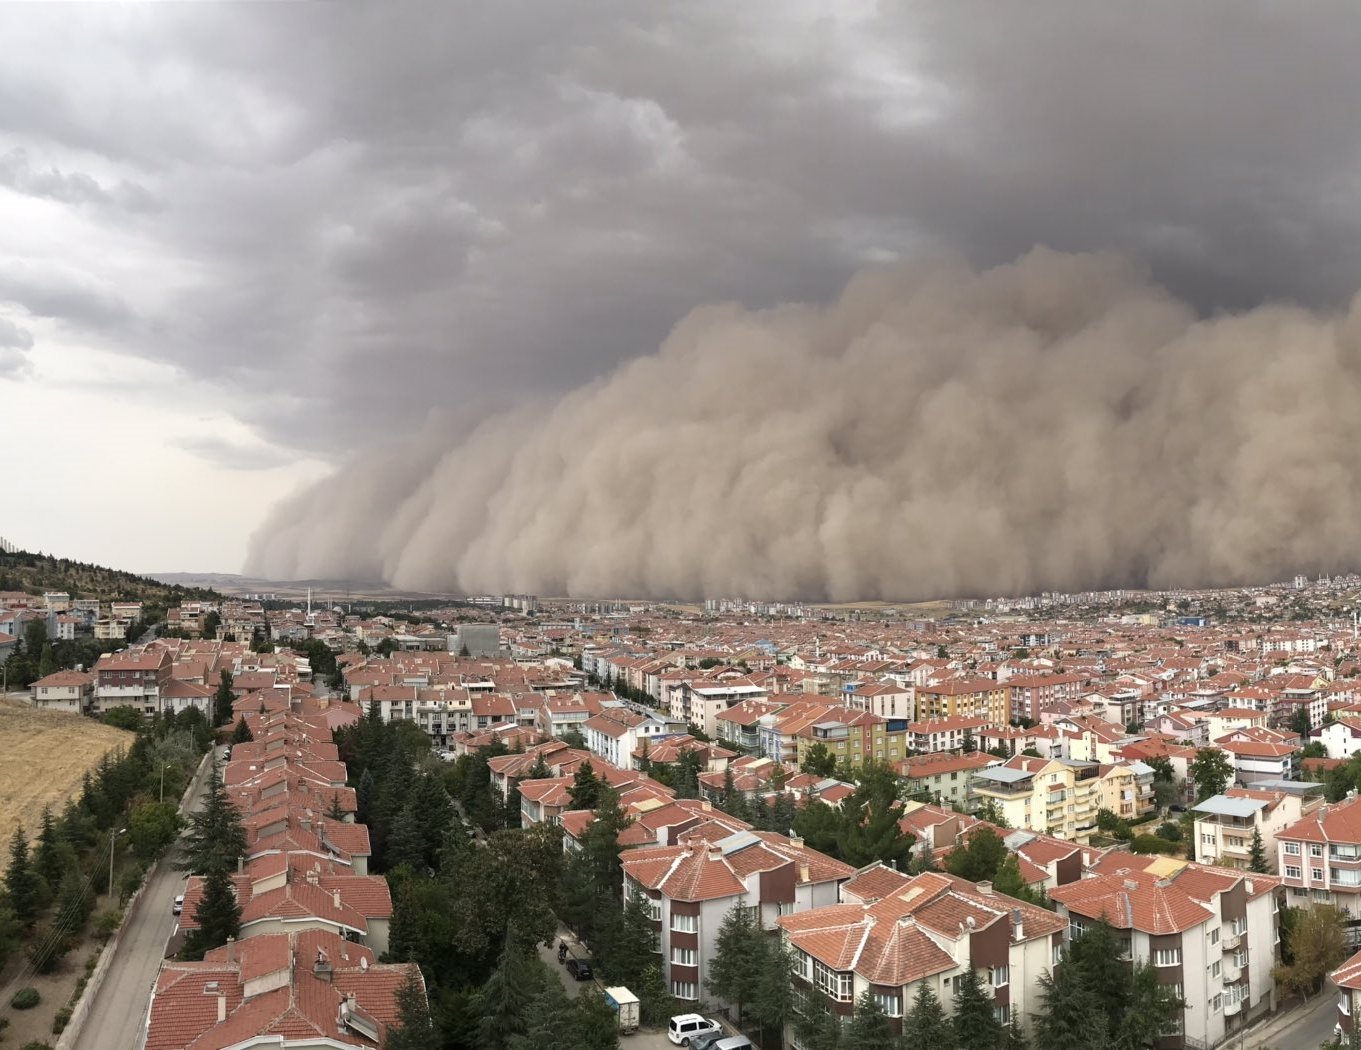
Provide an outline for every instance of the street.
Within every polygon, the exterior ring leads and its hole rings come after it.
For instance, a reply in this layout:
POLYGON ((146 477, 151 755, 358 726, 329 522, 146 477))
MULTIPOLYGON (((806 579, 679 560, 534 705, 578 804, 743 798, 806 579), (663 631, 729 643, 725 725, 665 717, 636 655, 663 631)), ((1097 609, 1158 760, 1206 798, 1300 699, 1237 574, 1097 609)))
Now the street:
MULTIPOLYGON (((122 936, 110 961, 109 970, 92 1004, 72 1050, 105 1050, 112 1047, 134 1048, 141 1045, 152 989, 176 920, 172 912, 174 897, 181 892, 186 876, 175 868, 174 860, 179 848, 173 847, 160 863, 125 920, 122 936)), ((208 766, 204 765, 195 781, 195 790, 186 812, 194 812, 200 807, 208 766)))
POLYGON ((1330 988, 1314 998, 1306 1008, 1293 1010, 1247 1032, 1245 1037, 1233 1037, 1225 1044, 1227 1050, 1274 1050, 1317 1050, 1320 1044, 1333 1039, 1333 1028, 1337 1018, 1337 992, 1330 988))

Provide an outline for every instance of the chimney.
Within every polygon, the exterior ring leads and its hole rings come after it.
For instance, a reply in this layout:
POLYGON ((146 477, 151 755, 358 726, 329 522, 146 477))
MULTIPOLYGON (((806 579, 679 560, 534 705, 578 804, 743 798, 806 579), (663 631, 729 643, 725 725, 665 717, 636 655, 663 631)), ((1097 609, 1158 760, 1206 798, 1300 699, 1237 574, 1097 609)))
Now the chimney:
POLYGON ((234 963, 236 960, 235 946, 236 940, 234 936, 228 936, 226 943, 228 960, 234 963))
POLYGON ((811 881, 809 864, 805 863, 801 863, 799 866, 799 881, 802 883, 807 883, 811 881))
POLYGON ((333 901, 334 907, 338 910, 342 907, 341 896, 337 888, 336 890, 333 890, 333 901))
POLYGON ((978 890, 981 894, 988 895, 993 895, 993 885, 991 881, 984 880, 986 881, 981 881, 976 884, 978 890))
POLYGON ((330 983, 333 970, 323 949, 318 948, 317 952, 317 956, 312 969, 313 974, 320 980, 330 983))
POLYGON ((240 874, 244 872, 244 856, 239 856, 237 862, 237 873, 240 874))
POLYGON ((1013 930, 1013 939, 1018 942, 1024 940, 1023 911, 1019 908, 1013 908, 1011 915, 1013 930))
POLYGON ((227 1012, 227 996, 220 994, 217 997, 217 1020, 219 1024, 226 1020, 227 1012))
POLYGON ((802 849, 804 846, 804 841, 802 837, 798 836, 792 836, 790 839, 790 844, 793 849, 802 849))

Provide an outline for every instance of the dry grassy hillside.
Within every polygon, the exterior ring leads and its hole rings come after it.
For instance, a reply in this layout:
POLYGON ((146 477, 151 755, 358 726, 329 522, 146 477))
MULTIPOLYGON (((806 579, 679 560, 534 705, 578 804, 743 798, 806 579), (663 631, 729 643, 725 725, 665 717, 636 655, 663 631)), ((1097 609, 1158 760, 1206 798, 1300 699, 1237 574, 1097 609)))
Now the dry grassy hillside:
POLYGON ((130 745, 134 735, 78 715, 36 711, 22 702, 0 700, 0 849, 6 847, 17 825, 23 823, 31 838, 45 804, 59 810, 67 798, 79 793, 83 771, 94 768, 105 753, 130 745))

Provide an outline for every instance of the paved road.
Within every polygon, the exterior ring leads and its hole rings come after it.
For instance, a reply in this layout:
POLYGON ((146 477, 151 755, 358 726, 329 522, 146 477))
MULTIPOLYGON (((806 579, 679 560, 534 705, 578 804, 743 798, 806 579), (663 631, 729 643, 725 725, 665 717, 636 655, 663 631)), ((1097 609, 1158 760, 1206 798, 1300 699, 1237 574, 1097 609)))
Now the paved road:
MULTIPOLYGON (((160 863, 125 921, 125 927, 106 976, 98 992, 74 1045, 74 1050, 109 1050, 114 1047, 133 1048, 141 1045, 151 994, 167 944, 176 923, 172 910, 174 897, 182 891, 186 876, 174 868, 173 856, 169 856, 160 863)), ((201 803, 207 768, 205 764, 195 782, 195 791, 187 810, 196 811, 201 803)))

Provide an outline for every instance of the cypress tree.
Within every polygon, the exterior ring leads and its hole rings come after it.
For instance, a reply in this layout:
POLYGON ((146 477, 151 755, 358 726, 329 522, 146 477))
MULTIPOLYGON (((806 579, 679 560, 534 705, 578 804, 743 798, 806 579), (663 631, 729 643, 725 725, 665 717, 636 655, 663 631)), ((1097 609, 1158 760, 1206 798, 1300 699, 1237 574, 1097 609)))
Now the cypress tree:
POLYGON ((185 958, 200 959, 205 951, 225 945, 229 937, 235 938, 240 932, 241 910, 232 881, 225 868, 217 867, 208 872, 203 881, 203 891, 193 916, 198 925, 187 938, 183 954, 185 958))
POLYGON ((995 1016, 992 998, 984 991, 978 970, 969 965, 955 980, 953 1030, 958 1050, 996 1050, 1002 1033, 1002 1026, 995 1016))
POLYGON ((41 887, 38 875, 33 868, 22 824, 14 833, 10 846, 10 861, 5 876, 5 883, 15 916, 27 928, 35 921, 41 903, 41 887))

